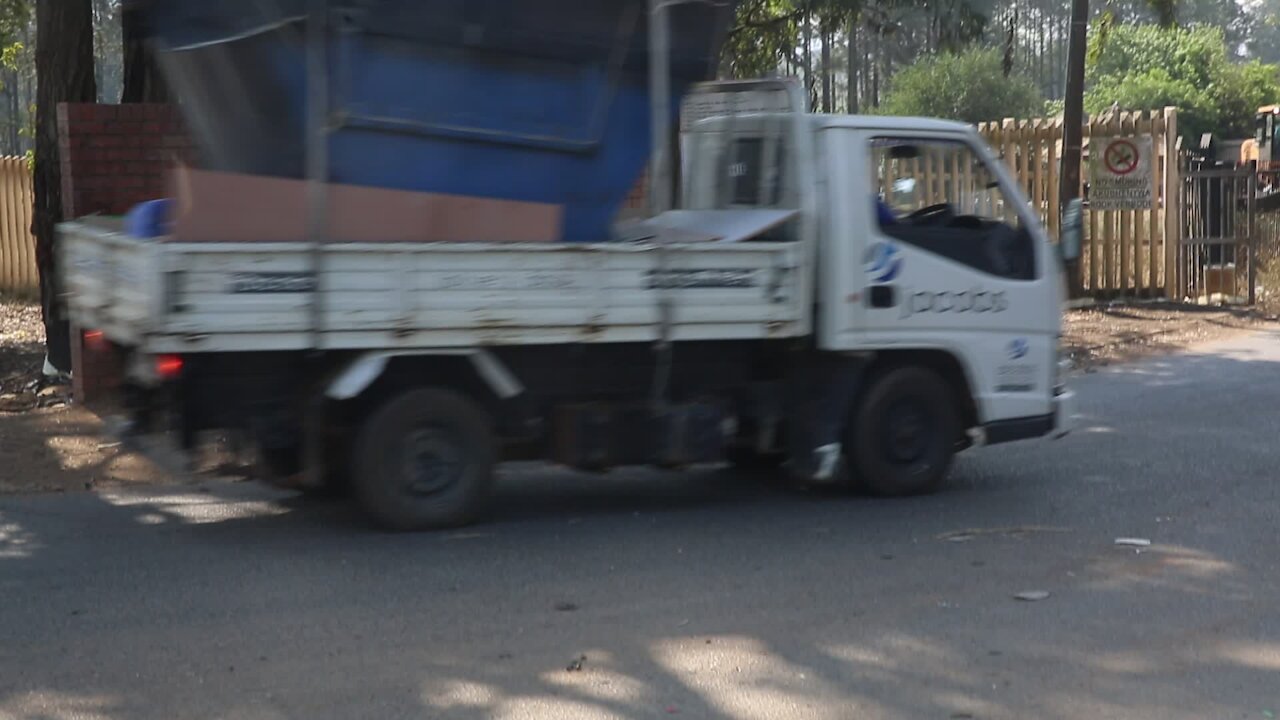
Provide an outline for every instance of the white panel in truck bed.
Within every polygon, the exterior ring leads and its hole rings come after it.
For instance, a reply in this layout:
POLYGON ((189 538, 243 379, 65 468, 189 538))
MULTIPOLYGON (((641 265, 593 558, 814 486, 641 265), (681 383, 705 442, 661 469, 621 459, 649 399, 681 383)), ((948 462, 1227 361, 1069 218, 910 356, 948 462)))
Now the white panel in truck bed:
MULTIPOLYGON (((658 303, 665 293, 673 300, 676 340, 756 339, 807 334, 809 309, 803 297, 802 256, 797 243, 743 243, 670 245, 666 273, 657 273, 660 253, 651 245, 615 243, 585 245, 435 244, 395 245, 337 244, 326 247, 320 285, 324 309, 321 349, 369 349, 649 341, 657 339, 658 303)), ((63 226, 73 318, 82 326, 103 327, 111 338, 155 352, 294 350, 313 348, 311 250, 307 244, 183 244, 142 241, 76 223, 63 226), (128 276, 131 289, 110 288, 104 278, 128 276)))

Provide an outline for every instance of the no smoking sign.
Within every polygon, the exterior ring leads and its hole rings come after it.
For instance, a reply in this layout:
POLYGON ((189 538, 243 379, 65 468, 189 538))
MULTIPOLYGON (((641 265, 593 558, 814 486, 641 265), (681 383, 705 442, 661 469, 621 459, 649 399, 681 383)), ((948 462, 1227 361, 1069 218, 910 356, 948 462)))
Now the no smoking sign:
POLYGON ((1091 173, 1089 195, 1091 209, 1099 210, 1126 210, 1151 208, 1153 203, 1152 170, 1152 140, 1150 136, 1128 138, 1093 138, 1090 143, 1091 173))

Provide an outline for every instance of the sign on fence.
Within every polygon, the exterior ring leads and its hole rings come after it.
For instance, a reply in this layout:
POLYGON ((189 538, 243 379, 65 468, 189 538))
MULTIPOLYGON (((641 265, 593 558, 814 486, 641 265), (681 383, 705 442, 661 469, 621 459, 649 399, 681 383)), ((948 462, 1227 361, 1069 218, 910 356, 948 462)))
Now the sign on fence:
POLYGON ((1090 152, 1091 168, 1091 182, 1089 192, 1090 207, 1097 210, 1140 210, 1152 208, 1153 202, 1152 164, 1153 154, 1153 143, 1150 134, 1136 137, 1105 137, 1092 139, 1090 152))
MULTIPOLYGON (((1181 185, 1177 149, 1177 111, 1173 107, 1154 112, 1120 112, 1090 119, 1082 129, 1087 142, 1089 169, 1082 173, 1090 182, 1084 221, 1086 236, 1081 263, 1081 290, 1099 298, 1122 296, 1181 298, 1179 265, 1181 185)), ((1054 237, 1060 229, 1060 178, 1064 130, 1061 118, 982 123, 979 130, 1013 172, 1054 237)), ((1087 191, 1081 182, 1080 197, 1087 191)))

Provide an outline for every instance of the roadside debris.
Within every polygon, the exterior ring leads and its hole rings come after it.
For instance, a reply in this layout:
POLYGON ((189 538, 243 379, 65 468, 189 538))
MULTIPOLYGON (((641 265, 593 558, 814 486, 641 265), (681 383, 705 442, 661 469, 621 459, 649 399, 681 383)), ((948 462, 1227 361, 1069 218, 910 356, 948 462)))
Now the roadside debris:
POLYGON ((1028 525, 1021 526, 986 528, 971 528, 947 532, 935 536, 935 540, 951 542, 968 542, 980 536, 1002 535, 1014 537, 1039 533, 1068 533, 1071 529, 1055 527, 1028 525))
POLYGON ((565 669, 569 672, 579 672, 583 670, 584 664, 587 659, 587 655, 582 655, 571 661, 565 669))
POLYGON ((570 602, 562 602, 555 603, 554 609, 558 612, 571 612, 576 611, 580 608, 577 604, 570 602))
POLYGON ((1115 545, 1119 546, 1134 547, 1149 547, 1151 543, 1150 539, 1129 537, 1123 537, 1115 539, 1115 545))
POLYGON ((1051 596, 1051 592, 1040 590, 1031 590, 1017 593, 1014 598, 1021 601, 1032 602, 1036 602, 1044 600, 1051 596))
POLYGON ((37 403, 37 397, 33 394, 24 392, 22 393, 10 393, 0 394, 0 412, 14 413, 25 412, 34 408, 37 403))

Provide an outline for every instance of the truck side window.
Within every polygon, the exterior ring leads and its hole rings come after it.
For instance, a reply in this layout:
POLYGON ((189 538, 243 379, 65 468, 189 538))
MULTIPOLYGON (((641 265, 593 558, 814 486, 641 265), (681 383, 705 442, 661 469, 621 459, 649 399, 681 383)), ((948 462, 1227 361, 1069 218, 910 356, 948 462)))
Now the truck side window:
POLYGON ((994 174, 966 142, 939 139, 877 138, 872 141, 871 153, 873 186, 877 193, 871 209, 883 234, 990 274, 1014 280, 1030 280, 1036 277, 1035 244, 1029 230, 1023 226, 1010 199, 1005 196, 994 174))

